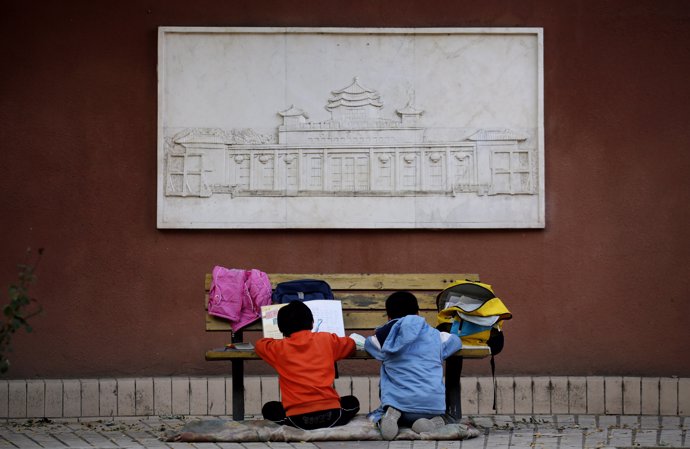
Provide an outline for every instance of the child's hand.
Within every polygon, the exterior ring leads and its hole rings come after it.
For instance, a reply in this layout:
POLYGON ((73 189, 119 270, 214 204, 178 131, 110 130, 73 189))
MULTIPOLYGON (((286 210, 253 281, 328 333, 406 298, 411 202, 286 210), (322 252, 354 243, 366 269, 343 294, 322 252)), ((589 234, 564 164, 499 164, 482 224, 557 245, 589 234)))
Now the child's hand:
POLYGON ((348 336, 354 341, 356 345, 356 349, 360 350, 364 349, 365 339, 365 337, 361 335, 356 333, 353 333, 348 336))

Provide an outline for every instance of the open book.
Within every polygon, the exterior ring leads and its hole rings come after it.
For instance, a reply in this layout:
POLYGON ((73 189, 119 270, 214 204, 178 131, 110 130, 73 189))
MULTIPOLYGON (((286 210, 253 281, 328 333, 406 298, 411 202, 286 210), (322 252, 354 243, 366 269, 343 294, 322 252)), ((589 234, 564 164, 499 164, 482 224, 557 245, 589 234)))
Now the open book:
MULTIPOLYGON (((314 323, 313 332, 329 332, 333 333, 344 338, 345 334, 341 302, 337 300, 313 300, 304 302, 310 309, 314 317, 314 323)), ((278 328, 277 321, 278 310, 287 304, 275 304, 267 306, 262 306, 261 311, 263 330, 263 336, 267 338, 283 339, 283 335, 278 328)))

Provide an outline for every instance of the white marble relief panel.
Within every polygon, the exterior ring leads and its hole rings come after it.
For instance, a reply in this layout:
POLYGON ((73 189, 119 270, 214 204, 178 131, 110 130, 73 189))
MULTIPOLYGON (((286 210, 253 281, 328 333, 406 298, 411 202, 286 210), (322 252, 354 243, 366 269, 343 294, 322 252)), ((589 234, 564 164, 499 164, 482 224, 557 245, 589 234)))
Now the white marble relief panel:
POLYGON ((159 31, 158 228, 544 228, 543 56, 542 29, 349 29, 189 28, 163 27, 159 31))

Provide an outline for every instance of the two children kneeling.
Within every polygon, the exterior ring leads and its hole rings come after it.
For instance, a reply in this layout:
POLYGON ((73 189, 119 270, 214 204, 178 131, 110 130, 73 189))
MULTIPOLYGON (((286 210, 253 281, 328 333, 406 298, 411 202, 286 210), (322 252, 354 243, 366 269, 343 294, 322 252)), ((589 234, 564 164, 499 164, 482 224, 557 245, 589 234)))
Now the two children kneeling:
MULTIPOLYGON (((374 358, 382 362, 380 373, 380 392, 381 406, 368 415, 371 420, 378 423, 384 440, 393 440, 398 433, 399 426, 408 426, 417 432, 430 432, 444 425, 445 403, 445 387, 443 383, 443 361, 462 347, 458 336, 440 332, 427 324, 424 318, 420 316, 417 298, 411 292, 395 292, 386 299, 386 310, 389 321, 375 330, 375 334, 365 340, 365 350, 374 358)), ((256 353, 278 372, 283 402, 272 401, 263 405, 262 412, 265 419, 306 430, 343 425, 350 421, 359 411, 359 402, 355 396, 340 397, 333 387, 336 361, 346 358, 355 351, 355 342, 351 338, 323 332, 312 333, 313 316, 309 308, 299 301, 294 301, 279 309, 277 320, 279 328, 286 338, 279 340, 264 337, 256 343, 256 353)))

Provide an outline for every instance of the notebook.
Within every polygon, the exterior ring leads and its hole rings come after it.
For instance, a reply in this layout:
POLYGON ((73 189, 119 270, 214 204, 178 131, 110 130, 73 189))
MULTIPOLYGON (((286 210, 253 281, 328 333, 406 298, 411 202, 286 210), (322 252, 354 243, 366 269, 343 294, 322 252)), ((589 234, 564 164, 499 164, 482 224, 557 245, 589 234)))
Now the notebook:
MULTIPOLYGON (((313 332, 330 332, 342 337, 346 336, 345 335, 344 323, 341 302, 337 300, 313 300, 304 302, 310 309, 314 317, 314 323, 313 332)), ((278 310, 287 304, 274 304, 261 307, 261 314, 263 330, 263 336, 267 338, 283 339, 283 335, 278 328, 277 321, 278 310)))

